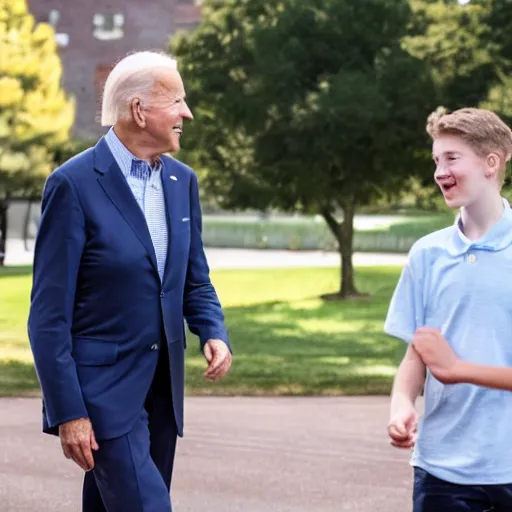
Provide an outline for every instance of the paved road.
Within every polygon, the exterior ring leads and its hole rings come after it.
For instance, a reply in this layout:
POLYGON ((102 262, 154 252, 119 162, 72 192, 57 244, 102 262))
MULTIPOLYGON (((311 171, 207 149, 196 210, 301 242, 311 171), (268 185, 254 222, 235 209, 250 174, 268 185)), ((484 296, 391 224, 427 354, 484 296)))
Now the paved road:
MULTIPOLYGON (((186 434, 179 444, 172 494, 176 512, 406 512, 410 510, 411 471, 407 463, 409 454, 391 449, 385 438, 388 402, 387 398, 238 398, 188 397, 186 408, 186 434)), ((62 457, 57 440, 40 434, 40 401, 36 399, 0 399, 0 512, 72 512, 80 510, 81 471, 62 457)), ((313 266, 337 266, 339 261, 336 253, 208 249, 207 254, 211 268, 267 268, 313 266)), ((355 254, 355 265, 404 265, 406 255, 355 254)), ((32 255, 20 249, 8 259, 7 264, 31 264, 32 255)))
MULTIPOLYGON (((179 441, 172 492, 176 512, 410 512, 411 469, 408 464, 409 453, 396 450, 388 445, 385 435, 388 401, 386 397, 284 398, 241 398, 187 397, 186 402, 186 425, 185 438, 179 441)), ((79 512, 80 506, 81 471, 61 455, 57 439, 40 434, 40 400, 26 399, 0 399, 0 512, 79 512)))
MULTIPOLYGON (((312 251, 295 251, 236 249, 227 249, 207 248, 206 252, 211 269, 261 268, 306 267, 335 267, 339 265, 339 255, 334 252, 312 251)), ((354 253, 353 261, 355 266, 392 265, 398 265, 403 266, 407 259, 406 254, 354 253)), ((5 265, 27 265, 32 264, 33 256, 32 252, 25 250, 23 242, 16 240, 9 240, 5 265)))

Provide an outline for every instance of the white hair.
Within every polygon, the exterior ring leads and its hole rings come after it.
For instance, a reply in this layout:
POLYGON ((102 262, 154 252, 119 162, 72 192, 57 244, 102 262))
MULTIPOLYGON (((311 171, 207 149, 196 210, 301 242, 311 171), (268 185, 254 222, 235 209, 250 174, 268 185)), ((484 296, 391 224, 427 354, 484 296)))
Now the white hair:
POLYGON ((101 126, 114 126, 118 121, 129 117, 130 102, 137 97, 143 99, 148 97, 153 89, 157 72, 170 69, 177 70, 177 60, 166 54, 152 51, 144 51, 131 54, 119 61, 108 75, 104 88, 102 101, 101 126))

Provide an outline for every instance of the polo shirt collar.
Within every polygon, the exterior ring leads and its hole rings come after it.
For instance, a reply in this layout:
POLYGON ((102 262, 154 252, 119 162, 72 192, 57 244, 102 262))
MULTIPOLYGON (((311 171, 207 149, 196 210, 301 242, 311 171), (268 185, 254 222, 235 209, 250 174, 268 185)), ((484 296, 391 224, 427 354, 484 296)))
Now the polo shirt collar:
POLYGON ((501 217, 491 229, 481 238, 477 240, 469 240, 464 234, 462 230, 460 212, 457 216, 452 232, 451 243, 448 248, 449 252, 454 255, 462 255, 471 250, 482 250, 494 252, 504 250, 512 244, 512 210, 508 201, 503 198, 504 210, 501 217))

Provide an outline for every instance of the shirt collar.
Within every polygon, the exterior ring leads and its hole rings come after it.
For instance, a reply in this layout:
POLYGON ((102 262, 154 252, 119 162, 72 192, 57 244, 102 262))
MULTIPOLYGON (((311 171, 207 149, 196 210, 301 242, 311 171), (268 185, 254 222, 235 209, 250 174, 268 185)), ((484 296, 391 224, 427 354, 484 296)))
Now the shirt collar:
POLYGON ((453 229, 449 251, 454 255, 461 255, 472 249, 476 249, 490 251, 494 252, 503 250, 512 245, 512 210, 508 201, 503 197, 504 210, 500 218, 492 228, 481 238, 477 240, 469 240, 464 234, 462 230, 460 212, 457 216, 453 229))
MULTIPOLYGON (((112 126, 104 137, 113 155, 123 174, 126 178, 129 176, 133 160, 141 160, 130 152, 117 136, 112 126)), ((151 167, 151 172, 161 171, 161 161, 158 157, 153 163, 151 167)))

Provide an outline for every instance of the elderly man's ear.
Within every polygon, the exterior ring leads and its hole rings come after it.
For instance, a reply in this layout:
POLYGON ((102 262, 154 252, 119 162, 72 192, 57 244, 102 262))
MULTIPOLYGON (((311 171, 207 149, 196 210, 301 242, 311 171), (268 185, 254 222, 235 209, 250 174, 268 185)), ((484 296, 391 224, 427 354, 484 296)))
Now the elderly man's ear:
POLYGON ((138 98, 134 98, 131 103, 132 116, 136 124, 142 129, 146 127, 146 121, 141 104, 140 100, 138 98))

